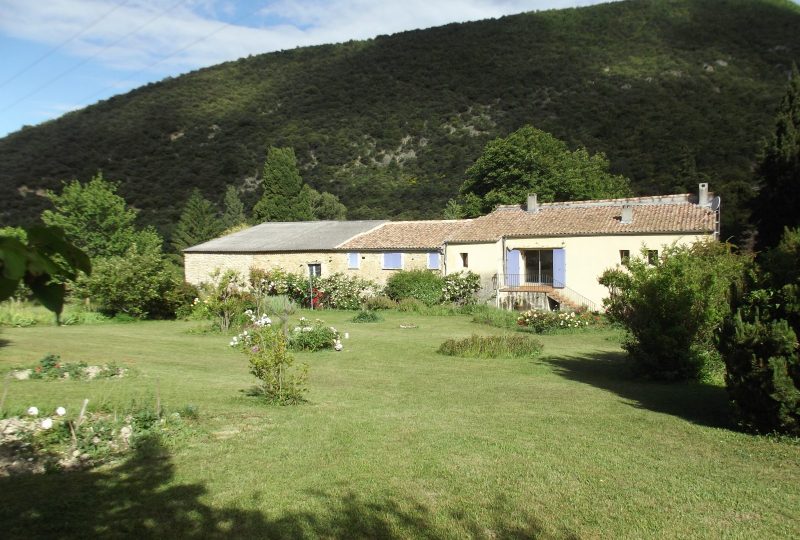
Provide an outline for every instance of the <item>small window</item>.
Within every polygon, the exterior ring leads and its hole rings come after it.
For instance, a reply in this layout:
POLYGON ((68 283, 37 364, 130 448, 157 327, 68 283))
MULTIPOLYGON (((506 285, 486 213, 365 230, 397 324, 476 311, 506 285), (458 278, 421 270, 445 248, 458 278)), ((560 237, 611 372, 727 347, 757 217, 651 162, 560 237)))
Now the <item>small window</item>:
POLYGON ((620 258, 620 263, 623 265, 627 265, 630 261, 630 250, 619 250, 620 258))
POLYGON ((348 255, 348 269, 358 269, 360 264, 359 252, 349 252, 348 255))
POLYGON ((468 268, 469 266, 468 253, 460 253, 461 260, 463 269, 464 268, 468 268))
POLYGON ((440 269, 440 254, 437 252, 428 252, 428 262, 427 269, 440 269))
POLYGON ((402 253, 396 252, 387 252, 383 254, 383 269, 402 269, 403 266, 402 253))
POLYGON ((312 263, 308 265, 309 271, 309 275, 312 277, 317 277, 321 276, 321 263, 312 263))
POLYGON ((647 253, 647 257, 648 263, 652 265, 656 265, 658 262, 658 250, 648 250, 647 253))

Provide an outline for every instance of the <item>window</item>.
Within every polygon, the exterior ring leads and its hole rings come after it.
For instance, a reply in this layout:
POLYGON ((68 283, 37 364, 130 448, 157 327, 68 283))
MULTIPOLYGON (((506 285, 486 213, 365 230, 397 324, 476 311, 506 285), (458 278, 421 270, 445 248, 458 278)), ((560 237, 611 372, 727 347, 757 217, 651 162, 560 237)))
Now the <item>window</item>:
POLYGON ((462 264, 462 268, 468 268, 469 264, 468 263, 468 253, 460 253, 461 260, 462 264))
POLYGON ((428 260, 427 269, 440 269, 440 254, 437 252, 428 252, 428 260))
POLYGON ((620 263, 625 266, 629 264, 630 258, 630 250, 619 250, 620 258, 620 263))
POLYGON ((309 271, 309 275, 312 277, 317 277, 321 276, 321 263, 310 263, 312 264, 308 264, 309 271))
POLYGON ((384 252, 383 255, 383 269, 402 269, 403 263, 402 253, 398 252, 384 252))
POLYGON ((348 255, 348 269, 358 269, 360 263, 359 252, 349 252, 348 255))
POLYGON ((648 263, 652 265, 656 265, 658 262, 658 250, 648 250, 647 253, 647 257, 648 263))

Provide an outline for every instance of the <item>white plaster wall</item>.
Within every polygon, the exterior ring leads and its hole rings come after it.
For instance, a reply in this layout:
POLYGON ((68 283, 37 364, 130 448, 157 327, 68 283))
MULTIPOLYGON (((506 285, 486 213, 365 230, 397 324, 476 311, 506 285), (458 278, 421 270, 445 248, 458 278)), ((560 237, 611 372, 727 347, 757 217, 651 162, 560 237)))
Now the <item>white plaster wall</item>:
POLYGON ((446 245, 445 253, 446 273, 450 274, 468 270, 481 276, 482 289, 481 296, 485 298, 494 293, 493 280, 494 276, 501 273, 503 267, 501 242, 486 242, 488 243, 465 244, 450 244, 446 245), (463 267, 461 253, 468 253, 468 268, 463 267))

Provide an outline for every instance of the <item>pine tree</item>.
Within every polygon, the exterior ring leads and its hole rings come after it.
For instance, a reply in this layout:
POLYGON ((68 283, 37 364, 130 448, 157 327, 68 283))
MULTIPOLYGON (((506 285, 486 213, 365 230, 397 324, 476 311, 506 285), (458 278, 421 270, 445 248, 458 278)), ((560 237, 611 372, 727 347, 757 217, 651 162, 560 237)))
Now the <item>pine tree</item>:
POLYGON ((222 229, 227 230, 238 226, 247 222, 244 206, 238 194, 237 188, 233 185, 229 185, 226 190, 223 203, 223 213, 221 219, 222 229))
POLYGON ((294 151, 290 148, 283 148, 269 147, 264 167, 262 181, 263 195, 253 208, 253 215, 256 222, 273 221, 305 221, 313 219, 308 190, 303 189, 304 185, 298 169, 294 151))
POLYGON ((756 174, 759 191, 753 203, 753 218, 758 232, 757 247, 762 250, 778 245, 785 227, 797 227, 800 223, 800 147, 800 76, 796 65, 793 65, 789 86, 776 114, 775 131, 772 137, 765 146, 762 159, 758 167, 756 174))
POLYGON ((314 220, 342 220, 346 219, 347 207, 339 201, 338 197, 330 193, 326 192, 321 193, 305 185, 307 191, 314 220))
POLYGON ((174 249, 179 253, 184 249, 214 238, 222 232, 223 228, 213 204, 203 197, 199 189, 195 188, 192 192, 184 207, 180 219, 172 236, 171 243, 174 249))

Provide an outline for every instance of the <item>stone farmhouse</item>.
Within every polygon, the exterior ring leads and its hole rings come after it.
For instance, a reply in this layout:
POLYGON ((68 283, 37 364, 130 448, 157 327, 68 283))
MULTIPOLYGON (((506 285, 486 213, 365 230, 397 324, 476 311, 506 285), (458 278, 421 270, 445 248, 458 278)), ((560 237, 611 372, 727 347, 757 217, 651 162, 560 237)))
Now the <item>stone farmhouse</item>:
POLYGON ((526 206, 512 205, 497 207, 492 213, 475 219, 410 221, 327 221, 284 223, 264 223, 184 250, 186 280, 194 285, 208 280, 215 269, 233 269, 246 276, 253 267, 324 276, 336 273, 355 275, 384 284, 390 275, 401 270, 425 269, 445 275, 468 270, 481 276, 483 298, 505 308, 530 307, 554 310, 561 307, 599 309, 607 290, 596 281, 604 270, 626 263, 627 258, 641 256, 642 249, 654 263, 665 246, 719 238, 719 199, 708 192, 708 184, 700 184, 698 193, 674 195, 539 204, 535 195, 530 195, 526 206))

